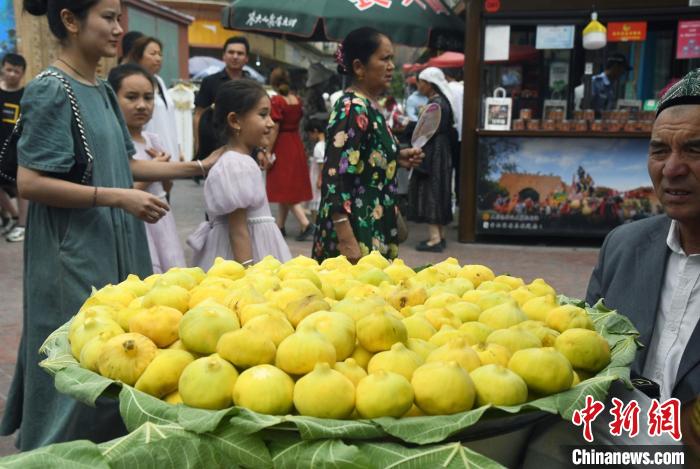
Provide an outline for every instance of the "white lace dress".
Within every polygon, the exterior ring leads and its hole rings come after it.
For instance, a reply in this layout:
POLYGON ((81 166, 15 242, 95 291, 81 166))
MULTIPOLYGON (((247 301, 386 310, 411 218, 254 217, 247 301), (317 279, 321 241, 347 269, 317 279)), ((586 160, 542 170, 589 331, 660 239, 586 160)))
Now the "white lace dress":
POLYGON ((267 255, 271 255, 283 263, 291 258, 291 253, 271 214, 261 171, 257 164, 250 156, 233 151, 228 151, 222 155, 208 175, 204 186, 205 208, 209 218, 209 222, 204 222, 187 238, 187 243, 193 250, 192 265, 208 270, 218 256, 228 259, 234 259, 229 236, 228 216, 237 209, 247 209, 248 225, 251 239, 254 262, 258 262, 267 255))

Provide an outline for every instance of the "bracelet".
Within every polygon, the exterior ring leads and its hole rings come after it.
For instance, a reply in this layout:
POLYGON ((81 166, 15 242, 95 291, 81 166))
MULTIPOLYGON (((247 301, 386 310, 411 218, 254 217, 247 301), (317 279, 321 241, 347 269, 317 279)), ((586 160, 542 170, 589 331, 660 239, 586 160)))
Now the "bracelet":
POLYGON ((202 175, 205 179, 206 177, 206 171, 202 162, 200 161, 202 160, 195 160, 198 164, 202 173, 202 175))
POLYGON ((333 220, 333 222, 334 224, 343 222, 347 222, 348 221, 348 217, 344 217, 337 219, 333 220))
POLYGON ((254 260, 252 258, 241 263, 241 265, 245 267, 245 266, 253 264, 254 260))
POLYGON ((97 197, 98 187, 96 186, 95 185, 94 189, 92 201, 92 206, 93 208, 96 207, 97 203, 97 197))

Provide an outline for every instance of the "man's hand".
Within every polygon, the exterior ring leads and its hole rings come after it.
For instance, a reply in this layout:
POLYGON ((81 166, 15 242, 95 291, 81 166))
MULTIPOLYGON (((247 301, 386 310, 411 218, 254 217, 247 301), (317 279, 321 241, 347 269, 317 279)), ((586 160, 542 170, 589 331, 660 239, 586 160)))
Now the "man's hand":
POLYGON ((417 148, 408 148, 400 150, 398 160, 399 165, 405 168, 409 169, 414 168, 420 165, 424 159, 425 155, 421 149, 417 148))

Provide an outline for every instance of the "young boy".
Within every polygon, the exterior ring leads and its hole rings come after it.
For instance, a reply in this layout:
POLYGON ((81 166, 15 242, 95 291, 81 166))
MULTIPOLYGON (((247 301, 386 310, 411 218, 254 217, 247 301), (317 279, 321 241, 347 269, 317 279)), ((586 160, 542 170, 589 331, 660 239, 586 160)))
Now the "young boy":
MULTIPOLYGON (((20 103, 23 93, 22 81, 26 70, 26 61, 21 55, 13 53, 7 53, 3 58, 0 65, 0 145, 4 142, 11 133, 20 113, 20 103)), ((17 197, 18 210, 13 207, 10 197, 16 195, 16 188, 12 186, 0 186, 0 207, 3 212, 3 222, 0 228, 0 234, 5 235, 6 240, 10 242, 24 241, 24 234, 28 202, 17 197), (5 218, 4 213, 10 216, 5 218)))
POLYGON ((310 178, 312 185, 312 191, 313 199, 309 201, 308 206, 311 211, 311 222, 315 223, 320 205, 322 181, 322 173, 325 151, 325 131, 328 119, 328 115, 324 113, 318 113, 311 116, 307 123, 306 128, 310 140, 315 143, 310 166, 310 178))

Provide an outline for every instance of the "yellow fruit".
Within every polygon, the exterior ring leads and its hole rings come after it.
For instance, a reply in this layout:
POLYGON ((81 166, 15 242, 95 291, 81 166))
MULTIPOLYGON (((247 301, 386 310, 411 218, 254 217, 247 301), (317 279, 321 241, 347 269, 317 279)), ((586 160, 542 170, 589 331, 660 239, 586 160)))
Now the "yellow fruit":
POLYGON ((517 302, 511 297, 509 293, 501 291, 485 291, 485 294, 477 298, 475 302, 480 307, 482 311, 486 310, 495 306, 499 306, 505 304, 510 304, 517 307, 517 302))
POLYGON ((527 288, 533 293, 538 296, 551 295, 555 297, 556 293, 555 289, 548 284, 541 278, 537 278, 527 285, 527 288))
POLYGON ((174 342, 169 346, 166 348, 169 350, 180 350, 187 351, 189 352, 184 345, 181 340, 178 339, 178 340, 174 342))
POLYGON ((523 286, 509 292, 509 295, 517 302, 518 306, 522 309, 523 305, 528 301, 538 296, 533 293, 527 288, 523 286))
POLYGON ((283 340, 278 347, 275 362, 275 366, 292 375, 303 375, 312 371, 317 363, 324 362, 333 365, 336 361, 336 352, 332 343, 325 338, 310 325, 305 325, 298 328, 295 333, 283 340))
POLYGON ((493 280, 495 276, 492 270, 485 266, 481 265, 464 265, 461 269, 458 275, 462 277, 466 278, 471 281, 476 289, 483 281, 488 281, 493 280))
POLYGON ((313 295, 309 296, 306 296, 297 300, 290 302, 283 311, 284 311, 291 324, 296 328, 302 320, 309 315, 318 311, 327 311, 331 309, 331 306, 319 295, 313 295))
POLYGON ((282 312, 274 312, 256 316, 246 322, 243 328, 248 329, 256 333, 267 337, 274 343, 276 347, 287 337, 294 333, 294 329, 282 312))
POLYGON ((100 355, 103 347, 106 342, 119 333, 111 330, 106 331, 101 333, 89 340, 81 349, 79 361, 82 367, 90 370, 94 372, 98 372, 98 364, 100 355))
POLYGON ((528 301, 522 306, 522 310, 527 316, 530 319, 544 322, 549 312, 559 306, 559 305, 554 295, 550 295, 546 294, 546 295, 536 297, 528 301))
POLYGON ((391 264, 384 268, 384 272, 390 277, 393 283, 397 284, 402 281, 415 276, 415 271, 409 267, 400 259, 394 259, 391 264))
POLYGON ((568 329, 575 328, 580 328, 594 330, 594 325, 584 309, 573 305, 568 304, 560 306, 548 312, 545 321, 547 326, 561 333, 568 329))
POLYGON ((554 345, 555 349, 565 356, 574 368, 594 373, 596 373, 603 369, 610 363, 611 357, 610 347, 607 341, 596 332, 588 329, 573 328, 565 331, 557 338, 554 345))
POLYGON ((404 415, 413 405, 414 393, 410 383, 405 377, 399 374, 385 371, 379 371, 364 378, 357 384, 356 393, 356 409, 361 418, 370 419, 388 416, 398 418, 404 415))
POLYGON ((281 281, 272 273, 265 273, 260 272, 256 273, 248 273, 245 278, 259 293, 266 297, 268 293, 281 288, 281 281))
POLYGON ((516 351, 509 361, 508 368, 518 374, 526 383, 529 390, 539 395, 551 395, 569 389, 573 381, 573 371, 571 365, 564 355, 551 348, 531 348, 516 351))
POLYGON ((211 267, 207 272, 207 277, 223 277, 232 280, 236 280, 245 276, 245 268, 240 264, 232 260, 225 260, 218 256, 211 267))
POLYGON ((409 279, 413 285, 422 285, 426 288, 430 288, 434 286, 438 285, 442 283, 449 278, 449 275, 443 271, 438 270, 435 265, 424 269, 419 272, 413 277, 409 279))
POLYGON ((373 356, 368 365, 367 372, 370 374, 375 373, 381 370, 397 373, 403 376, 410 381, 414 370, 423 364, 424 360, 417 353, 410 350, 402 343, 396 343, 387 351, 380 352, 373 356))
POLYGON ((232 405, 232 396, 238 373, 234 366, 216 354, 195 360, 184 368, 179 379, 178 389, 184 404, 192 407, 215 410, 226 408, 232 405))
POLYGON ((431 295, 423 304, 428 308, 443 308, 450 304, 460 301, 460 296, 450 293, 437 293, 439 294, 431 295))
POLYGON ((284 281, 296 279, 304 279, 310 281, 320 292, 322 284, 316 272, 310 268, 295 266, 282 266, 277 273, 278 278, 283 281, 282 285, 284 285, 284 281))
POLYGON ((379 269, 384 269, 389 267, 390 263, 387 259, 382 256, 380 252, 375 250, 369 254, 363 257, 358 261, 358 265, 367 265, 372 266, 379 269))
POLYGON ((132 387, 156 355, 157 347, 149 338, 137 333, 125 333, 114 336, 103 345, 98 361, 98 368, 101 375, 107 378, 120 381, 132 387))
POLYGON ((369 362, 373 355, 373 354, 365 349, 358 343, 356 343, 355 348, 350 358, 356 361, 359 366, 366 370, 369 362))
POLYGON ((512 290, 511 286, 505 283, 493 281, 483 281, 477 288, 477 290, 485 291, 490 292, 503 292, 508 293, 512 290))
POLYGON ((444 306, 446 310, 451 313, 462 323, 473 321, 477 321, 482 309, 476 304, 460 300, 444 306))
POLYGON ((146 294, 149 288, 138 276, 133 274, 129 274, 126 279, 117 285, 117 286, 127 290, 135 297, 140 297, 146 294))
POLYGON ((499 365, 507 367, 511 354, 507 347, 494 343, 484 344, 473 345, 472 348, 478 355, 482 365, 493 364, 499 365))
POLYGON ((229 361, 240 369, 247 368, 263 364, 271 364, 275 361, 276 348, 274 343, 267 337, 245 328, 223 334, 219 339, 217 344, 216 351, 221 357, 229 361))
POLYGON ((427 293, 425 289, 421 287, 414 287, 410 288, 400 288, 390 295, 387 299, 389 304, 399 311, 406 307, 421 305, 427 300, 427 293))
MULTIPOLYGON (((550 347, 554 346, 555 340, 561 334, 557 331, 542 325, 543 326, 531 325, 524 325, 531 321, 526 321, 524 322, 512 327, 512 328, 516 328, 526 330, 539 338, 543 347, 550 347)), ((536 323, 538 321, 532 321, 536 323)))
POLYGON ((464 323, 460 326, 458 330, 463 333, 469 340, 470 344, 485 343, 487 338, 494 330, 494 329, 483 323, 476 321, 472 321, 464 323))
POLYGON ((125 286, 113 285, 108 285, 98 290, 93 290, 92 295, 88 298, 83 306, 108 305, 116 307, 127 307, 131 301, 135 299, 135 295, 131 293, 130 289, 125 286))
POLYGON ((143 279, 144 283, 149 290, 152 288, 159 279, 161 275, 162 274, 153 274, 143 279))
POLYGON ((443 274, 451 278, 453 278, 457 276, 461 270, 461 267, 457 259, 453 257, 448 257, 448 258, 439 263, 434 265, 434 268, 443 274))
POLYGON ((86 319, 99 317, 105 319, 117 320, 120 311, 122 311, 126 308, 121 308, 118 310, 111 306, 103 305, 96 305, 94 306, 84 307, 74 316, 69 327, 69 334, 71 334, 79 327, 83 324, 86 319))
POLYGON ((573 370, 573 378, 571 387, 573 387, 579 384, 581 381, 580 377, 576 371, 577 370, 573 370))
POLYGON ((502 283, 510 287, 510 290, 514 290, 526 286, 522 278, 508 275, 499 275, 492 280, 495 282, 502 283))
POLYGON ((172 268, 161 275, 160 279, 156 283, 156 285, 176 285, 188 290, 193 289, 198 283, 193 276, 182 270, 176 268, 172 268))
POLYGON ((179 391, 172 392, 174 393, 169 394, 163 398, 164 401, 172 405, 177 405, 184 404, 181 397, 179 391))
POLYGON ((384 311, 385 305, 385 301, 381 298, 374 296, 370 297, 364 298, 345 298, 339 301, 331 307, 331 311, 335 311, 343 313, 351 317, 356 322, 357 322, 364 317, 374 312, 380 312, 384 311))
POLYGON ((344 270, 351 267, 352 265, 347 259, 345 255, 341 255, 331 258, 326 258, 320 265, 321 269, 326 270, 344 270))
POLYGON ((348 358, 344 361, 335 363, 334 368, 337 371, 341 373, 349 379, 356 386, 362 378, 368 375, 364 368, 359 365, 353 358, 348 358))
POLYGON ((144 296, 143 303, 143 308, 149 308, 160 305, 164 306, 168 306, 176 309, 183 313, 187 311, 189 307, 189 292, 185 289, 176 285, 156 285, 144 296))
POLYGON ((96 316, 94 317, 88 317, 81 322, 72 332, 69 332, 69 341, 72 355, 79 361, 81 351, 83 347, 88 341, 104 332, 110 332, 114 335, 124 334, 123 330, 114 320, 104 317, 96 316))
POLYGON ((190 290, 190 298, 188 304, 189 310, 197 306, 202 302, 206 300, 213 300, 223 305, 229 293, 225 288, 217 286, 200 285, 190 290))
POLYGON ((409 410, 402 416, 403 418, 410 417, 416 417, 425 416, 425 413, 418 408, 414 403, 409 410))
POLYGON ((136 382, 135 387, 141 391, 156 397, 161 398, 173 392, 177 391, 180 376, 185 367, 194 361, 195 357, 188 352, 180 350, 168 349, 170 350, 160 350, 136 382))
POLYGON ((378 286, 383 282, 392 282, 391 277, 380 269, 376 268, 370 268, 358 276, 357 280, 363 283, 378 286))
POLYGON ((355 348, 356 337, 354 321, 343 313, 327 311, 319 311, 309 315, 300 322, 298 327, 310 326, 318 332, 333 345, 336 351, 336 360, 340 361, 344 360, 352 354, 355 348))
POLYGON ((364 298, 376 296, 381 296, 379 288, 375 285, 363 283, 356 279, 357 284, 349 288, 346 293, 344 297, 345 299, 354 298, 364 298))
POLYGON ((484 291, 479 290, 474 289, 466 291, 462 296, 462 300, 473 303, 478 305, 480 299, 492 293, 484 291))
POLYGON ((430 353, 438 348, 437 346, 431 343, 421 339, 409 338, 407 341, 407 348, 413 351, 419 355, 423 360, 426 360, 430 353))
POLYGON ((271 255, 267 255, 259 262, 247 270, 250 272, 251 269, 255 271, 259 270, 263 270, 272 272, 276 272, 282 265, 282 263, 271 255))
POLYGON ((479 321, 494 329, 504 329, 524 321, 527 320, 527 316, 513 303, 506 303, 484 310, 479 317, 479 321))
POLYGON ((283 266, 293 266, 308 267, 314 270, 318 270, 319 266, 318 262, 315 260, 306 256, 300 255, 284 263, 283 266))
POLYGON ((426 363, 438 361, 447 362, 455 361, 468 372, 482 365, 477 353, 472 349, 467 341, 462 338, 456 338, 443 345, 430 353, 425 361, 426 363))
POLYGON ((343 419, 347 418, 352 414, 355 404, 355 385, 341 373, 332 369, 328 363, 317 363, 312 371, 298 380, 294 387, 294 406, 301 415, 322 418, 343 419))
POLYGON ((288 375, 274 366, 265 364, 252 367, 242 372, 237 379, 233 389, 233 404, 261 413, 271 415, 284 415, 290 413, 293 405, 294 382, 288 375))
POLYGON ((259 303, 255 304, 248 304, 239 311, 238 316, 242 325, 247 324, 252 319, 258 316, 267 315, 275 315, 280 314, 287 318, 283 311, 269 303, 259 303))
MULTIPOLYGON (((294 290, 303 296, 323 296, 321 289, 321 282, 317 278, 318 286, 310 280, 305 278, 294 278, 281 281, 279 286, 282 288, 288 288, 294 290)), ((316 275, 313 271, 309 273, 316 275)))
POLYGON ((230 291, 222 304, 227 307, 237 315, 242 324, 242 312, 247 306, 257 304, 264 304, 268 300, 254 288, 250 286, 244 286, 230 291))
POLYGON ((228 289, 233 289, 236 285, 234 280, 222 277, 206 277, 197 287, 210 287, 228 289))
POLYGON ((443 325, 440 329, 436 334, 432 336, 428 342, 436 346, 436 347, 440 347, 444 345, 450 341, 459 338, 465 338, 466 334, 448 325, 443 325))
POLYGON ((129 331, 140 333, 151 339, 160 348, 164 348, 178 340, 178 330, 180 321, 183 316, 181 312, 173 308, 166 306, 154 306, 154 307, 140 310, 129 319, 129 331))
POLYGON ((440 330, 445 325, 449 326, 455 329, 459 328, 461 324, 460 320, 452 313, 443 308, 433 308, 425 310, 424 314, 426 318, 433 326, 436 330, 440 330))
POLYGON ((373 313, 360 319, 356 324, 356 330, 357 338, 363 348, 371 352, 377 352, 391 349, 392 345, 398 342, 405 343, 408 338, 406 328, 401 320, 388 313, 383 312, 373 312, 373 313))
POLYGON ((183 267, 177 269, 181 271, 181 272, 185 272, 193 278, 194 278, 197 285, 203 281, 206 277, 206 274, 202 268, 198 267, 182 268, 183 267))
POLYGON ((437 331, 423 314, 414 314, 402 320, 406 328, 408 338, 419 338, 428 341, 437 331))
POLYGON ((130 307, 121 309, 117 312, 116 317, 116 321, 124 331, 129 331, 129 320, 135 315, 143 311, 145 311, 148 309, 138 306, 136 307, 130 307))
POLYGON ((468 372, 455 361, 447 362, 435 361, 421 366, 415 371, 411 382, 415 395, 415 403, 422 411, 429 415, 447 415, 466 411, 472 409, 475 398, 475 388, 468 372))
POLYGON ((205 303, 189 311, 182 317, 179 327, 179 336, 187 349, 194 352, 202 354, 210 354, 216 351, 217 344, 221 336, 227 332, 236 330, 240 327, 236 316, 226 307, 213 303, 205 303))
POLYGON ((486 344, 495 343, 506 347, 509 351, 512 354, 519 350, 530 348, 538 348, 542 346, 541 342, 537 336, 526 330, 510 328, 512 329, 502 329, 496 330, 489 335, 486 341, 486 344))
POLYGON ((475 386, 476 394, 476 402, 477 406, 481 406, 489 404, 500 406, 509 406, 521 404, 527 401, 528 395, 528 389, 524 380, 518 375, 504 366, 493 364, 488 364, 471 371, 470 376, 475 386))

